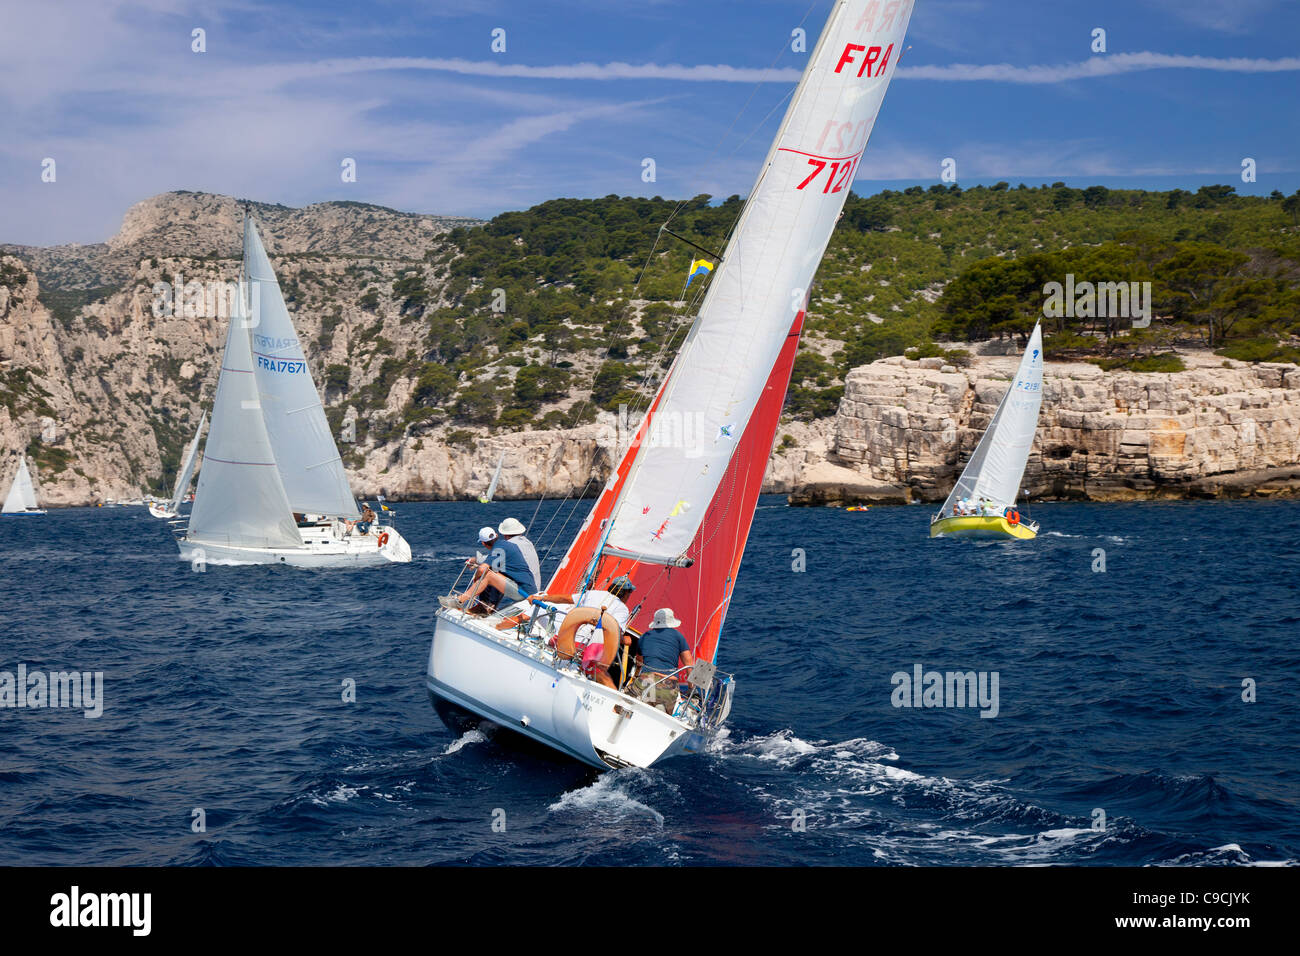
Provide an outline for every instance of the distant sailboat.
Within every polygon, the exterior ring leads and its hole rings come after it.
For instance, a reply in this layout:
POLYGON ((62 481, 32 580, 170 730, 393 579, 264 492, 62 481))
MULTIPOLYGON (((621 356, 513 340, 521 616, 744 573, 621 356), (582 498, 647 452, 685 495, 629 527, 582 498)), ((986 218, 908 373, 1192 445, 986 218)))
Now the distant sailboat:
POLYGON ((1032 539, 1037 535, 1038 523, 1022 520, 1016 507, 1016 499, 1035 433, 1042 396, 1043 368, 1041 327, 1036 324, 1011 385, 1001 401, 989 426, 939 513, 931 518, 930 536, 1032 539))
MULTIPOLYGON (((736 682, 715 667, 716 653, 775 437, 807 308, 808 292, 841 212, 899 57, 912 4, 841 0, 835 3, 722 256, 711 273, 700 310, 629 447, 604 487, 545 590, 548 600, 606 598, 600 591, 627 593, 628 631, 645 633, 654 621, 679 630, 695 662, 649 680, 642 696, 627 693, 626 672, 610 677, 623 691, 601 680, 616 649, 608 638, 588 677, 569 647, 551 647, 548 637, 556 617, 573 612, 547 602, 503 604, 500 610, 478 618, 447 598, 438 610, 425 683, 436 705, 454 704, 597 768, 653 765, 669 757, 702 750, 728 717, 736 682), (699 422, 682 441, 647 441, 657 422, 699 422), (526 618, 513 627, 502 612, 526 618)), ((749 600, 765 601, 759 588, 749 600)))
POLYGON ((201 435, 206 424, 207 416, 204 411, 192 441, 188 447, 182 468, 177 477, 170 502, 165 503, 149 502, 148 507, 152 516, 160 518, 174 518, 178 516, 180 507, 187 497, 197 458, 201 435))
POLYGON ((46 511, 38 507, 33 482, 26 461, 26 456, 19 456, 19 467, 3 503, 2 512, 5 517, 20 517, 46 515, 46 511))
POLYGON ((317 392, 272 267, 251 218, 245 219, 244 256, 239 295, 232 309, 204 457, 189 523, 178 541, 182 559, 220 564, 279 563, 305 567, 373 565, 411 561, 410 546, 393 526, 362 522, 317 392))
POLYGON ((504 449, 500 456, 494 473, 488 488, 485 494, 479 498, 480 503, 488 504, 492 501, 500 479, 505 455, 504 449))

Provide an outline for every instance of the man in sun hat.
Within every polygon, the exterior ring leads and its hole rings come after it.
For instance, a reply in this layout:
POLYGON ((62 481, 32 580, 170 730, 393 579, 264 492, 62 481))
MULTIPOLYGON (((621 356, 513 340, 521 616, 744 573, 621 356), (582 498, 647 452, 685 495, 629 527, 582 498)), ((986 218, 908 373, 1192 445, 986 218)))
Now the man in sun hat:
POLYGON ((682 623, 674 614, 671 608, 660 608, 655 613, 651 625, 641 636, 639 661, 641 671, 636 680, 629 684, 628 692, 631 696, 640 697, 671 715, 678 695, 678 686, 687 669, 693 666, 694 658, 684 635, 678 629, 682 623))
POLYGON ((533 592, 540 588, 540 563, 536 549, 532 542, 525 535, 526 527, 512 516, 502 521, 497 529, 501 536, 518 548, 522 554, 534 578, 533 592))
MULTIPOLYGON (((540 588, 540 573, 535 563, 531 564, 524 550, 518 545, 525 527, 515 519, 509 518, 500 524, 489 562, 479 562, 471 586, 458 598, 440 598, 443 607, 469 609, 475 607, 474 601, 489 588, 496 589, 505 598, 513 602, 522 600, 540 588)), ((536 561, 535 551, 529 541, 526 545, 536 561)), ((491 531, 490 527, 480 530, 480 538, 491 531)))

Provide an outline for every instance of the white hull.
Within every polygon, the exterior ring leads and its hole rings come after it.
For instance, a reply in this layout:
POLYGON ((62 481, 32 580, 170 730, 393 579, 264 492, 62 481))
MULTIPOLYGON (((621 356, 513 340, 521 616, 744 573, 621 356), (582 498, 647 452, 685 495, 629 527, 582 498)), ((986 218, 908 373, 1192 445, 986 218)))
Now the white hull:
POLYGON ((701 750, 707 738, 706 733, 643 703, 586 678, 566 665, 557 670, 554 653, 537 642, 518 640, 514 631, 496 632, 491 625, 457 610, 439 610, 426 671, 426 686, 430 693, 599 769, 626 766, 648 767, 672 756, 701 750))
POLYGON ((40 509, 30 510, 10 512, 1 512, 0 516, 7 517, 22 517, 39 516, 47 514, 46 510, 40 509))
POLYGON ((170 511, 170 509, 164 505, 149 503, 148 508, 149 512, 153 517, 166 519, 178 517, 178 513, 170 511))
POLYGON ((331 535, 328 528, 302 528, 304 543, 303 548, 245 548, 179 538, 180 559, 190 562, 217 565, 274 564, 310 568, 353 567, 379 566, 391 563, 407 563, 413 560, 409 544, 392 526, 374 526, 368 535, 355 535, 339 538, 331 535), (388 534, 388 540, 382 548, 377 545, 379 534, 388 534))

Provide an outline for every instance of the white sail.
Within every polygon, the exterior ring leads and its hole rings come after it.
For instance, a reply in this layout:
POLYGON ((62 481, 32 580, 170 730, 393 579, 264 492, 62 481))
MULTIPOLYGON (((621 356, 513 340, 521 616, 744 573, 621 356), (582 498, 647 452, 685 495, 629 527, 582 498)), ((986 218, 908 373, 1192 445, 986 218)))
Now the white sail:
POLYGON ((262 405, 262 413, 288 501, 293 511, 307 513, 354 518, 359 514, 317 390, 269 260, 251 217, 245 219, 244 268, 249 285, 254 320, 250 330, 255 374, 262 405))
POLYGON ((182 468, 177 478, 169 508, 172 513, 178 512, 188 490, 195 466, 201 435, 206 422, 206 412, 204 412, 192 441, 188 447, 182 468))
POLYGON ((499 458, 495 471, 483 500, 484 503, 490 503, 494 496, 502 471, 505 454, 503 449, 499 458))
POLYGON ((285 493, 262 415, 253 367, 242 291, 232 311, 198 486, 186 536, 187 541, 247 548, 301 548, 303 544, 285 493))
POLYGON ((827 22, 735 231, 713 276, 699 315, 682 348, 655 414, 658 429, 635 463, 618 505, 607 546, 651 560, 670 561, 683 553, 694 538, 798 313, 805 308, 809 289, 848 193, 899 56, 913 3, 840 0, 827 22))
POLYGON ((981 499, 991 501, 1000 512, 1015 504, 1035 433, 1042 396, 1043 365, 1041 327, 1036 324, 1011 386, 1000 403, 988 427, 944 505, 941 514, 949 517, 957 500, 968 499, 977 504, 981 499))
POLYGON ((33 484, 30 473, 27 467, 25 456, 20 456, 18 469, 3 504, 2 511, 8 513, 37 510, 37 504, 33 484))

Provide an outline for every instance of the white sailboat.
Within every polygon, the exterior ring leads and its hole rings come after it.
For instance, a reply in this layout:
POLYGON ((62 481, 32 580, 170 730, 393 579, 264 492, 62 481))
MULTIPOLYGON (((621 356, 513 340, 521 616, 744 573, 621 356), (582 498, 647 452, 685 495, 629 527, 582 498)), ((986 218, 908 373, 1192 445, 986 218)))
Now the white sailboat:
POLYGON ((267 255, 250 217, 245 222, 241 292, 232 311, 204 457, 189 523, 178 541, 182 558, 195 562, 222 564, 279 563, 303 567, 359 566, 411 561, 410 547, 393 526, 361 521, 319 397, 267 255))
POLYGON ((1040 325, 1036 324, 1010 387, 1003 397, 986 431, 940 511, 931 518, 930 536, 1033 539, 1040 525, 1021 518, 1016 503, 1024 471, 1034 438, 1042 398, 1043 376, 1042 338, 1040 325))
POLYGON ((175 482, 172 497, 169 502, 149 501, 148 506, 150 514, 159 518, 175 518, 179 516, 179 510, 187 495, 196 463, 201 436, 207 420, 206 412, 204 412, 194 436, 186 452, 182 467, 175 482))
POLYGON ((479 498, 480 503, 486 504, 491 502, 493 498, 501 476, 505 454, 504 449, 500 456, 488 488, 485 494, 479 498))
POLYGON ((841 0, 835 3, 684 343, 630 445, 545 590, 579 598, 626 575, 636 588, 627 599, 630 631, 645 631, 658 608, 672 608, 697 663, 665 683, 679 686, 671 714, 589 678, 550 646, 543 610, 522 602, 481 618, 451 606, 437 610, 425 684, 440 712, 448 703, 494 721, 594 767, 649 766, 671 756, 700 749, 730 713, 734 678, 715 669, 716 652, 780 416, 802 327, 810 287, 842 208, 900 54, 912 3, 841 0), (657 422, 702 421, 704 428, 685 429, 680 442, 642 442, 657 422), (514 629, 498 630, 505 614, 532 614, 514 629))
POLYGON ((4 500, 1 511, 5 517, 21 517, 45 515, 46 511, 38 507, 33 481, 27 466, 25 455, 20 455, 17 471, 4 500))

